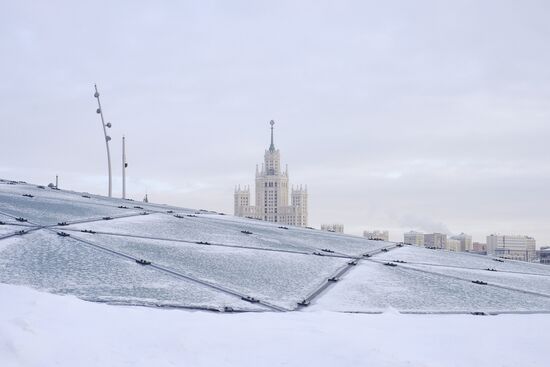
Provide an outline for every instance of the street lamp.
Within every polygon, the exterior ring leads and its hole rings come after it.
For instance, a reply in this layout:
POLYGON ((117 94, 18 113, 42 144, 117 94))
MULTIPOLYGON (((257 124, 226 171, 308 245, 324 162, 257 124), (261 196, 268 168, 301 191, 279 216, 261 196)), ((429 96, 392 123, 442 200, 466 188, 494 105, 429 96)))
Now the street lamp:
POLYGON ((105 138, 106 148, 107 152, 108 166, 108 175, 109 179, 108 194, 109 197, 112 197, 112 177, 111 162, 109 144, 111 137, 107 135, 107 131, 106 128, 111 128, 112 126, 110 122, 106 123, 104 121, 99 95, 98 89, 96 84, 94 84, 95 90, 94 96, 97 100, 98 104, 98 107, 96 111, 100 116, 105 138))
POLYGON ((125 136, 123 136, 122 139, 122 198, 126 200, 126 169, 128 166, 128 164, 126 160, 125 145, 125 136))

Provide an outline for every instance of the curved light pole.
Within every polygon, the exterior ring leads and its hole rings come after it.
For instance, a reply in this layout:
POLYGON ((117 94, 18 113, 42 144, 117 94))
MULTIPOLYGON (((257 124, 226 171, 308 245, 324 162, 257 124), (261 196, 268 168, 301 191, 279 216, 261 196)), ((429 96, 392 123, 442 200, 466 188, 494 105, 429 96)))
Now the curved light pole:
POLYGON ((99 93, 97 89, 97 85, 94 83, 95 91, 94 96, 97 100, 98 104, 98 108, 96 111, 100 116, 105 138, 106 148, 107 152, 108 166, 108 175, 109 179, 108 194, 109 197, 112 197, 112 177, 111 162, 109 144, 111 137, 107 135, 107 131, 106 128, 111 128, 111 122, 105 123, 100 102, 99 93))

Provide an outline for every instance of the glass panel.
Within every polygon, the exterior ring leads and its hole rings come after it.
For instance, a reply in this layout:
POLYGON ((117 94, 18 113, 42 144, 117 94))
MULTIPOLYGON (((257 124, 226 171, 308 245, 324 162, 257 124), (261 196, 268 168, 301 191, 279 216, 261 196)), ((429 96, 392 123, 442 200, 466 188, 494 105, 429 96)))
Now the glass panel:
POLYGON ((339 258, 254 250, 150 240, 93 234, 74 234, 112 249, 138 258, 142 258, 188 276, 207 281, 241 293, 291 310, 303 299, 320 285, 325 283, 338 269, 346 264, 348 260, 339 258))
POLYGON ((268 310, 263 307, 246 302, 238 298, 189 281, 171 276, 154 269, 91 247, 67 237, 60 237, 55 234, 41 230, 21 237, 16 237, 0 241, 0 282, 21 285, 25 285, 55 293, 74 295, 87 300, 135 305, 147 305, 191 307, 222 309, 226 306, 238 310, 268 310))
POLYGON ((376 312, 394 308, 400 311, 411 312, 479 312, 530 311, 550 311, 550 298, 527 294, 520 292, 497 288, 486 285, 477 285, 468 280, 464 281, 417 271, 401 266, 390 267, 380 263, 369 261, 363 261, 358 265, 331 289, 314 302, 310 309, 315 310, 327 310, 361 312, 376 312))

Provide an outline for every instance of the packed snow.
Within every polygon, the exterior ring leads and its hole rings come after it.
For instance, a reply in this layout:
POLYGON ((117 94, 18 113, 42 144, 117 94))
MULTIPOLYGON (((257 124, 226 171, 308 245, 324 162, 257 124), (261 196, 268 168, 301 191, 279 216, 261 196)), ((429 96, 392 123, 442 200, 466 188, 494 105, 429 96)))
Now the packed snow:
POLYGON ((367 366, 371 367, 450 366, 516 366, 547 367, 547 353, 550 342, 550 317, 546 315, 509 315, 487 316, 455 315, 402 315, 390 310, 380 315, 321 312, 254 313, 226 314, 199 311, 163 310, 139 307, 118 307, 86 302, 70 296, 60 296, 43 293, 24 287, 0 284, 0 366, 4 367, 145 366, 213 366, 237 367, 256 366, 367 366))

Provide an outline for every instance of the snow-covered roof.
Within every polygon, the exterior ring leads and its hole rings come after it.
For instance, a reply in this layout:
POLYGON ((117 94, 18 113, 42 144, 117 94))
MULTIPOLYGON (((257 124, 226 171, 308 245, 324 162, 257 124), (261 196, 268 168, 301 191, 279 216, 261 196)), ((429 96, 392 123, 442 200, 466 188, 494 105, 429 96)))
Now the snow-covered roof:
POLYGON ((0 184, 0 282, 28 286, 56 293, 71 294, 87 300, 120 304, 207 309, 223 311, 283 311, 315 309, 356 312, 380 312, 390 308, 412 313, 515 312, 550 312, 550 266, 506 260, 496 261, 490 257, 428 249, 340 234, 240 218, 220 213, 118 199, 2 180, 0 184))

